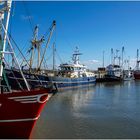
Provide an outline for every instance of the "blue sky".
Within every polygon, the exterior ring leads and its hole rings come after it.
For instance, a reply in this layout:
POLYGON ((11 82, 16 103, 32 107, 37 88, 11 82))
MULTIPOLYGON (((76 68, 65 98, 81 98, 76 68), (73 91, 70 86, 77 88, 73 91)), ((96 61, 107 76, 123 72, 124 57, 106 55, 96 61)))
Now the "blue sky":
MULTIPOLYGON (((61 58, 62 62, 67 62, 71 59, 71 55, 77 45, 80 51, 84 54, 80 58, 81 62, 87 65, 91 69, 96 69, 102 65, 102 52, 105 51, 105 66, 110 63, 110 52, 111 48, 122 50, 121 49, 123 45, 125 48, 125 56, 126 58, 130 57, 132 67, 135 67, 136 49, 140 47, 140 2, 121 2, 117 1, 111 2, 102 2, 98 1, 94 2, 80 2, 73 1, 69 2, 65 1, 58 2, 52 1, 53 2, 40 1, 36 2, 32 1, 21 2, 17 1, 13 3, 13 7, 11 19, 11 33, 13 37, 21 49, 25 47, 24 52, 30 45, 30 41, 32 37, 32 33, 31 26, 29 22, 29 17, 33 27, 38 24, 39 26, 39 37, 47 31, 53 20, 56 20, 56 32, 54 33, 49 46, 47 54, 47 57, 51 56, 52 49, 51 48, 53 41, 56 40, 56 44, 57 52, 61 58)), ((56 56, 57 66, 61 63, 60 59, 56 56)), ((51 65, 52 61, 50 58, 48 61, 48 65, 51 65)))

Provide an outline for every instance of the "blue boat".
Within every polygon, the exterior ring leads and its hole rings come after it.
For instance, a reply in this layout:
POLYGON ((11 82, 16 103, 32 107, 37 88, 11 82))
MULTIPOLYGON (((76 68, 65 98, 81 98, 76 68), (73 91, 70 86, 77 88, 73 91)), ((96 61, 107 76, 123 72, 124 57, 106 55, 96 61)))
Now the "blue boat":
POLYGON ((76 48, 76 50, 73 54, 72 59, 73 63, 68 63, 62 64, 58 67, 60 67, 60 69, 55 76, 49 76, 50 81, 55 84, 58 89, 58 90, 65 89, 74 88, 92 85, 95 84, 96 80, 94 72, 92 72, 88 71, 85 65, 81 64, 80 65, 79 59, 79 55, 81 55, 81 52, 80 54, 78 48, 76 48))

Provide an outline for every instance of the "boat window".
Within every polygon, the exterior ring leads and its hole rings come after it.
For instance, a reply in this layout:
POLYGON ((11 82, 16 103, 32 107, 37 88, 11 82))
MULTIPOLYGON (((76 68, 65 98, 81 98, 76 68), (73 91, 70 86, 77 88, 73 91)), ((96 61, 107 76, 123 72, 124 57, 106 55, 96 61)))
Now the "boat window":
POLYGON ((68 72, 70 69, 70 67, 67 67, 68 72))
POLYGON ((62 67, 62 70, 65 71, 67 69, 64 67, 62 67))
POLYGON ((72 72, 74 69, 72 66, 71 68, 72 72))

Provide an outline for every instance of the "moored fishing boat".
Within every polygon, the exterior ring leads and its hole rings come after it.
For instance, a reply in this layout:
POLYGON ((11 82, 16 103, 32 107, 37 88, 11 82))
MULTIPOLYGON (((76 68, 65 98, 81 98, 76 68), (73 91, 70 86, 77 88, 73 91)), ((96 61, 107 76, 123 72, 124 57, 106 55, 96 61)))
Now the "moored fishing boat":
POLYGON ((125 60, 125 63, 129 65, 127 66, 128 68, 123 70, 123 80, 126 81, 130 81, 136 79, 134 77, 134 73, 132 69, 131 68, 129 62, 130 64, 129 60, 125 60))
POLYGON ((94 72, 91 72, 87 71, 87 69, 85 65, 81 64, 80 65, 79 59, 79 55, 81 55, 81 52, 80 54, 78 48, 76 48, 76 51, 74 53, 72 58, 73 62, 74 63, 69 63, 61 64, 60 66, 60 70, 58 70, 58 73, 53 76, 49 76, 50 81, 51 81, 56 85, 58 90, 60 90, 74 88, 90 85, 91 85, 95 84, 96 80, 94 72))
POLYGON ((29 91, 5 92, 0 94, 0 138, 29 138, 30 135, 33 127, 35 123, 39 117, 42 110, 45 104, 49 98, 48 94, 49 90, 45 89, 36 89, 29 91))
MULTIPOLYGON (((113 49, 112 47, 111 52, 111 59, 112 63, 106 67, 106 73, 104 77, 104 81, 109 82, 122 81, 123 79, 123 71, 121 66, 120 63, 121 58, 118 53, 119 51, 120 50, 116 50, 116 54, 114 54, 113 49)), ((123 62, 123 57, 124 47, 122 47, 122 64, 123 62)))
POLYGON ((134 74, 132 70, 130 69, 126 70, 123 72, 123 80, 126 81, 130 81, 135 79, 134 76, 134 74))
POLYGON ((135 69, 134 74, 135 79, 140 79, 140 70, 136 70, 135 69))
POLYGON ((46 88, 42 86, 34 88, 31 89, 20 67, 17 59, 14 52, 9 38, 7 33, 11 7, 12 2, 11 0, 7 0, 7 1, 0 2, 2 6, 0 10, 0 62, 0 112, 0 138, 29 138, 30 135, 33 127, 37 119, 38 119, 43 108, 50 96, 48 96, 48 92, 50 92, 51 88, 46 88), (13 91, 11 85, 10 85, 8 80, 4 71, 6 62, 5 55, 7 54, 11 54, 13 60, 17 63, 19 71, 20 71, 22 76, 23 80, 25 83, 26 88, 21 89, 19 90, 13 91), (10 47, 9 51, 6 50, 6 44, 10 47), (7 41, 8 43, 5 42, 7 41))
POLYGON ((109 82, 114 81, 121 81, 122 79, 122 70, 119 65, 110 65, 108 66, 106 72, 107 70, 107 73, 104 78, 105 78, 106 81, 111 81, 109 82))
MULTIPOLYGON (((22 65, 22 69, 23 73, 31 88, 42 85, 47 88, 52 88, 52 89, 54 93, 57 91, 55 86, 49 79, 47 73, 44 73, 44 69, 43 71, 41 67, 42 65, 42 64, 45 60, 44 61, 46 49, 48 48, 48 45, 54 29, 56 25, 56 23, 54 20, 49 28, 49 37, 47 40, 46 47, 44 47, 43 54, 44 55, 41 55, 40 50, 42 46, 40 45, 45 41, 44 36, 40 39, 37 38, 38 31, 38 27, 36 26, 34 30, 33 38, 31 42, 31 49, 30 47, 28 51, 26 51, 30 54, 31 53, 30 59, 29 63, 26 59, 24 55, 18 47, 18 49, 20 53, 23 57, 22 57, 24 62, 25 60, 26 64, 24 65, 22 65), (35 63, 35 58, 37 58, 37 63, 35 63), (26 68, 23 67, 26 65, 26 68)), ((12 66, 8 67, 5 68, 5 72, 9 82, 14 90, 18 90, 20 87, 21 86, 26 89, 24 81, 22 77, 21 73, 19 69, 12 66)))

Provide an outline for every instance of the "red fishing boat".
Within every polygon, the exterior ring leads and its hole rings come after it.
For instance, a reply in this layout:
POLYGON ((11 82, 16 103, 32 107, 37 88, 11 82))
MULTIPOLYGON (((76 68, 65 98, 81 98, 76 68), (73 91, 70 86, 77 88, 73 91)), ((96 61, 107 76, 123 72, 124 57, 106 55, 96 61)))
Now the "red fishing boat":
POLYGON ((11 0, 7 0, 7 1, 0 2, 0 6, 2 7, 0 10, 0 84, 0 134, 0 138, 29 138, 33 127, 37 119, 39 118, 41 111, 48 100, 50 96, 48 93, 51 92, 51 89, 42 87, 40 86, 33 89, 31 89, 23 73, 17 60, 11 44, 7 33, 10 14, 11 5, 12 1, 11 0), (26 86, 26 88, 20 90, 14 91, 13 91, 5 77, 4 72, 4 64, 6 63, 5 57, 4 59, 5 54, 11 54, 12 57, 16 62, 20 71, 26 86), (9 52, 6 51, 6 43, 9 46, 11 51, 9 52), (7 83, 3 85, 4 78, 7 83), (8 41, 8 43, 5 42, 8 41))
POLYGON ((21 91, 9 93, 0 94, 0 138, 29 138, 31 131, 36 121, 39 117, 42 109, 49 98, 48 93, 49 91, 46 89, 37 89, 39 90, 27 91, 21 91))
POLYGON ((140 79, 140 70, 136 70, 135 69, 134 74, 135 79, 140 79))

